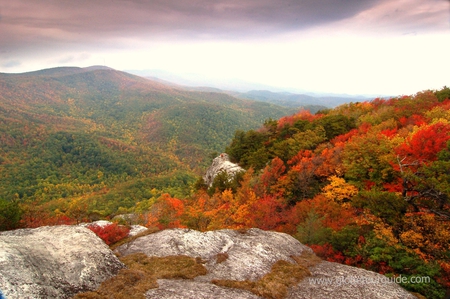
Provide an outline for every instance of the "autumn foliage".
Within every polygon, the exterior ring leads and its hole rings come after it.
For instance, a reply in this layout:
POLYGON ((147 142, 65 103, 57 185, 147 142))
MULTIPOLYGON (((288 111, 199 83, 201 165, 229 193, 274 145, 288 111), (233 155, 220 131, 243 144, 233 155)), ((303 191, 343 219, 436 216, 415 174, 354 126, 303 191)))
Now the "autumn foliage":
POLYGON ((88 225, 87 227, 92 231, 99 237, 108 245, 114 244, 115 243, 123 239, 128 236, 130 230, 128 227, 119 225, 115 223, 111 223, 111 224, 104 225, 92 224, 88 225))
POLYGON ((186 211, 184 220, 187 226, 202 230, 222 228, 242 228, 255 227, 286 232, 312 247, 316 254, 327 260, 364 268, 387 275, 416 275, 431 276, 432 282, 428 284, 403 286, 412 291, 424 294, 429 298, 441 298, 450 283, 448 256, 450 249, 450 172, 450 106, 448 100, 437 97, 438 92, 426 91, 415 95, 389 99, 377 99, 371 102, 347 104, 314 116, 304 112, 275 121, 266 122, 261 130, 238 134, 227 149, 229 155, 249 170, 236 190, 227 190, 208 194, 200 191, 184 201, 186 211))
MULTIPOLYGON (((407 289, 434 299, 443 298, 445 288, 450 288, 450 102, 446 86, 442 91, 424 91, 412 96, 345 104, 313 115, 305 111, 276 120, 269 120, 257 131, 238 131, 226 150, 233 160, 246 169, 246 174, 231 188, 208 188, 200 184, 187 196, 175 196, 173 192, 149 192, 133 207, 128 207, 123 211, 140 213, 143 225, 164 228, 186 227, 204 231, 223 228, 236 229, 258 228, 288 233, 309 246, 323 259, 372 270, 388 276, 429 276, 432 280, 429 284, 402 285, 407 289)), ((40 225, 38 211, 31 204, 21 217, 27 227, 40 225)), ((93 228, 109 244, 122 234, 119 227, 93 228)), ((75 219, 81 218, 77 210, 68 207, 75 219)), ((46 216, 49 223, 55 214, 46 216)))

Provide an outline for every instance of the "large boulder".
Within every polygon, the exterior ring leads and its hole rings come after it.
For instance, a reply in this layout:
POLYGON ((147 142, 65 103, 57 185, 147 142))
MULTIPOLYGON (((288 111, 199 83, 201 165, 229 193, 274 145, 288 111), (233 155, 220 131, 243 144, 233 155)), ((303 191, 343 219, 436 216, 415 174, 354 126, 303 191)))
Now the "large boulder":
POLYGON ((233 178, 237 173, 245 171, 243 168, 236 164, 231 162, 228 154, 222 153, 217 157, 213 159, 211 166, 207 169, 206 173, 203 177, 205 184, 209 187, 211 187, 213 183, 215 178, 218 174, 222 172, 226 172, 230 178, 233 178))
POLYGON ((287 234, 264 231, 256 228, 248 230, 244 233, 234 230, 222 230, 203 232, 187 229, 172 229, 159 232, 138 238, 117 248, 116 252, 123 256, 139 252, 151 256, 187 255, 194 258, 199 257, 206 262, 205 266, 208 271, 208 275, 197 278, 206 282, 214 279, 255 280, 270 272, 272 265, 279 260, 284 260, 295 263, 291 257, 300 255, 304 252, 312 253, 312 250, 287 234))
POLYGON ((238 289, 234 289, 217 286, 211 283, 191 280, 160 279, 158 282, 159 288, 149 290, 146 294, 146 299, 194 299, 201 298, 205 299, 209 298, 232 299, 264 299, 248 291, 238 289))
POLYGON ((53 226, 33 229, 23 229, 0 233, 0 287, 7 299, 48 298, 70 298, 76 293, 83 291, 94 290, 105 280, 115 275, 124 266, 112 252, 106 244, 87 228, 79 226, 53 226))
POLYGON ((391 298, 399 299, 401 298, 410 299, 417 298, 406 291, 395 283, 390 281, 387 277, 377 273, 358 268, 331 262, 324 261, 309 269, 312 275, 308 277, 291 289, 287 299, 307 299, 312 298, 319 299, 340 298, 353 299, 368 298, 366 299, 391 298))
MULTIPOLYGON (((180 299, 197 298, 261 298, 254 294, 243 290, 226 288, 211 284, 212 280, 256 281, 271 271, 273 265, 280 260, 295 263, 294 258, 306 254, 312 254, 312 250, 287 234, 265 231, 258 229, 250 229, 246 231, 223 230, 204 232, 186 229, 170 229, 141 237, 121 246, 116 249, 116 253, 124 256, 136 253, 143 253, 149 256, 157 256, 184 255, 201 258, 208 271, 206 275, 197 277, 193 280, 182 281, 173 279, 158 280, 159 288, 150 290, 146 294, 146 298, 176 298, 180 299)), ((292 299, 303 298, 360 298, 379 299, 383 298, 410 299, 417 298, 394 283, 387 281, 383 275, 357 268, 323 261, 317 263, 305 264, 309 269, 311 275, 289 289, 288 298, 292 299), (324 278, 328 279, 324 284, 324 278)))

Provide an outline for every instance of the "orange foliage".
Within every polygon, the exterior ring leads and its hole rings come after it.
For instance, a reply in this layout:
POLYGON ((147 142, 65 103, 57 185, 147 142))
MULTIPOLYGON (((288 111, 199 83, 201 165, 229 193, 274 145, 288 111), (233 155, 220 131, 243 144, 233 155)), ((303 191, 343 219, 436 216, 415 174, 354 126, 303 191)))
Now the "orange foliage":
POLYGON ((198 230, 202 231, 206 231, 210 222, 211 222, 211 218, 206 215, 206 211, 210 210, 210 198, 206 191, 202 190, 195 194, 192 199, 185 200, 185 210, 184 217, 189 227, 198 230))
POLYGON ((322 195, 316 195, 313 199, 300 201, 289 211, 289 215, 287 217, 287 223, 284 227, 283 231, 292 234, 296 233, 296 228, 299 223, 304 222, 307 217, 308 212, 314 209, 317 214, 321 217, 324 217, 323 223, 324 227, 329 227, 335 231, 339 231, 344 227, 354 222, 355 213, 353 209, 346 206, 342 206, 335 202, 328 199, 322 195))
POLYGON ((400 238, 404 244, 413 248, 420 249, 423 253, 435 255, 438 250, 444 252, 450 250, 450 223, 447 221, 439 221, 434 214, 421 212, 419 213, 409 213, 405 215, 403 226, 403 231, 400 235, 400 238))
POLYGON ((332 175, 343 175, 342 156, 341 156, 343 149, 342 145, 329 148, 325 148, 320 154, 321 159, 321 163, 315 172, 316 175, 322 177, 328 177, 332 175))
POLYGON ((162 194, 160 198, 158 198, 156 202, 152 207, 148 220, 147 226, 155 226, 160 229, 171 228, 183 227, 181 224, 181 217, 184 212, 184 206, 183 202, 179 199, 173 198, 168 194, 162 194))
POLYGON ((359 131, 357 129, 353 129, 348 132, 344 134, 339 135, 334 138, 330 141, 333 145, 340 145, 340 146, 349 140, 354 136, 358 134, 359 131))

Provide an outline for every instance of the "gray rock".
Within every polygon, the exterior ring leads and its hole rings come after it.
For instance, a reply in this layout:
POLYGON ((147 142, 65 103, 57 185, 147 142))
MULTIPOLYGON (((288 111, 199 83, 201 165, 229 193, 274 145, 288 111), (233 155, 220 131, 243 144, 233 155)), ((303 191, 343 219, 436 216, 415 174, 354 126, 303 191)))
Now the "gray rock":
POLYGON ((208 281, 215 279, 256 280, 271 271, 272 265, 279 260, 294 262, 291 256, 301 255, 304 251, 313 253, 310 248, 302 244, 287 234, 265 231, 254 228, 242 233, 232 230, 223 230, 203 232, 186 229, 174 229, 166 230, 138 238, 117 248, 116 252, 122 255, 127 255, 139 252, 151 256, 187 255, 195 258, 199 257, 206 261, 205 266, 208 270, 208 275, 196 278, 199 280, 208 281), (223 261, 218 260, 218 255, 225 257, 223 261))
POLYGON ((309 269, 312 275, 306 278, 296 286, 291 289, 287 299, 307 299, 311 298, 320 299, 338 298, 355 299, 378 299, 382 298, 403 299, 418 299, 406 291, 397 284, 388 280, 388 278, 380 274, 362 269, 345 265, 325 261, 309 269))
POLYGON ((250 292, 242 290, 220 287, 210 283, 188 280, 170 280, 160 279, 158 282, 159 288, 150 290, 146 294, 146 299, 190 299, 209 298, 232 299, 263 299, 250 292))
MULTIPOLYGON (((220 287, 209 283, 214 279, 245 280, 256 280, 270 272, 273 264, 279 260, 284 260, 294 263, 290 256, 300 256, 303 252, 312 253, 311 249, 287 234, 251 229, 243 233, 231 230, 223 230, 202 232, 186 229, 170 229, 142 237, 116 248, 117 254, 126 255, 140 252, 150 256, 186 255, 203 259, 208 270, 207 275, 197 277, 193 280, 158 280, 159 288, 147 291, 146 298, 173 298, 177 299, 200 298, 260 298, 246 291, 220 287)), ((409 299, 417 298, 394 283, 385 281, 385 277, 379 274, 361 269, 324 261, 310 268, 311 275, 289 290, 288 299, 309 298, 326 299, 357 298, 384 299, 386 298, 409 299), (329 278, 333 283, 318 283, 321 278, 329 278)))
POLYGON ((136 236, 138 234, 148 230, 149 229, 145 227, 140 225, 131 225, 129 234, 127 235, 132 236, 136 236))
POLYGON ((245 171, 243 168, 236 164, 231 162, 227 153, 223 153, 216 157, 213 161, 211 165, 207 170, 205 175, 203 177, 205 184, 211 187, 213 183, 214 179, 218 174, 222 172, 226 172, 231 178, 237 174, 237 173, 245 171))
POLYGON ((113 276, 124 266, 111 251, 108 246, 92 232, 88 229, 80 226, 53 226, 33 229, 22 229, 0 233, 0 288, 8 299, 46 298, 71 298, 76 292, 94 290, 105 280, 113 276))

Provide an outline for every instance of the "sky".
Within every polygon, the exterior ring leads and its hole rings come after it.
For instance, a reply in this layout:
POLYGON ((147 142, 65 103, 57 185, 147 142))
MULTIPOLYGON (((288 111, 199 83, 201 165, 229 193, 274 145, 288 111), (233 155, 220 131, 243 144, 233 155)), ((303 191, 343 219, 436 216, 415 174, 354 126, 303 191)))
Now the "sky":
POLYGON ((79 66, 105 65, 118 70, 144 70, 175 75, 200 82, 204 85, 241 81, 261 84, 284 90, 363 95, 409 95, 428 89, 440 89, 445 85, 450 86, 450 0, 140 0, 0 0, 0 72, 17 73, 61 66, 79 66))

